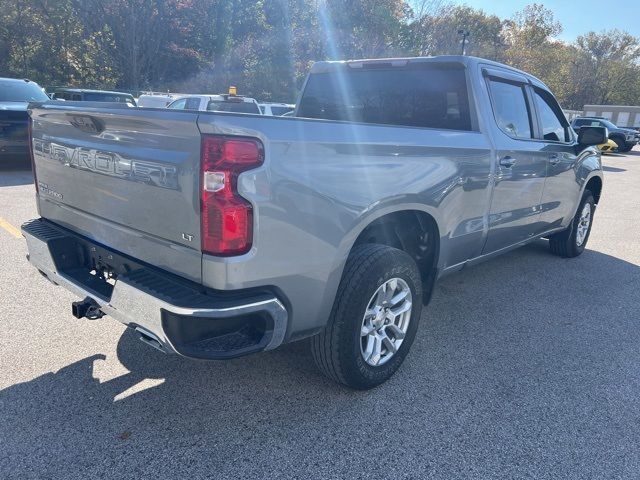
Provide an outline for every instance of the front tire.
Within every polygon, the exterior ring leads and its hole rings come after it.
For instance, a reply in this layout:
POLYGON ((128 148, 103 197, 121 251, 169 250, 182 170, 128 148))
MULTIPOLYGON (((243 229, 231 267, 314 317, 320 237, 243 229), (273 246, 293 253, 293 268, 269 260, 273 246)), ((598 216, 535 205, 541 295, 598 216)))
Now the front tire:
POLYGON ((632 148, 632 146, 627 145, 623 143, 622 145, 618 147, 618 151, 622 153, 626 153, 630 151, 632 148))
POLYGON ((625 144, 626 142, 624 137, 613 137, 615 138, 611 138, 617 145, 618 146, 617 149, 618 152, 622 153, 624 152, 625 144))
POLYGON ((420 273, 414 260, 405 252, 391 247, 375 244, 355 246, 347 261, 328 323, 324 330, 311 339, 313 357, 321 372, 335 381, 356 389, 370 389, 388 380, 402 364, 416 335, 422 308, 422 287, 420 273))
POLYGON ((576 213, 569 227, 565 230, 549 237, 549 243, 551 252, 564 258, 571 258, 579 256, 584 250, 588 241, 593 221, 593 217, 595 210, 595 201, 593 195, 589 190, 585 190, 583 196, 576 213))

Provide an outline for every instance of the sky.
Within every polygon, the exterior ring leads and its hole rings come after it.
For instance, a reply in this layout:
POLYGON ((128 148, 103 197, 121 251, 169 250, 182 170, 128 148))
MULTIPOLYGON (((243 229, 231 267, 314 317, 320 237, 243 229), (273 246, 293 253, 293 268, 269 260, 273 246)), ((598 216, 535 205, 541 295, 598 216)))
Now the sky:
POLYGON ((554 12, 555 18, 563 24, 564 32, 557 38, 569 42, 574 41, 576 37, 589 31, 599 31, 617 28, 628 32, 635 36, 640 37, 640 0, 611 0, 607 1, 599 0, 450 0, 443 3, 465 4, 484 11, 489 14, 494 14, 502 19, 512 17, 514 13, 521 10, 527 5, 533 3, 540 3, 554 12))

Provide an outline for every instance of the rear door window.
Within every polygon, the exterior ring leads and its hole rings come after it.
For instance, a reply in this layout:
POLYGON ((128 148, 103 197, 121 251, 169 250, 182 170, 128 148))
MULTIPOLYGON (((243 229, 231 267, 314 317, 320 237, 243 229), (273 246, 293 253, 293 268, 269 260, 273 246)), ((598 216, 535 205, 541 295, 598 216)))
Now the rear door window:
POLYGON ((312 74, 307 82, 297 115, 301 117, 390 125, 457 130, 472 130, 465 72, 460 66, 414 64, 404 67, 394 67, 383 64, 373 64, 364 68, 345 67, 332 72, 312 74))
POLYGON ((530 110, 527 102, 523 85, 492 79, 489 82, 495 118, 500 129, 508 135, 515 138, 524 139, 529 139, 533 138, 533 133, 530 110))

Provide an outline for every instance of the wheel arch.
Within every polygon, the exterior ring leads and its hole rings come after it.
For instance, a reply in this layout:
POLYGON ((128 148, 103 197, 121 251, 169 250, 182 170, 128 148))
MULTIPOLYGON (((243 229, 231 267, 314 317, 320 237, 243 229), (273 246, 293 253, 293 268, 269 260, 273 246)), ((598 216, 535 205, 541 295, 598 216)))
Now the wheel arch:
POLYGON ((588 190, 593 194, 596 205, 599 203, 603 185, 603 181, 600 175, 593 175, 585 184, 583 191, 588 190))
POLYGON ((416 262, 421 273, 425 305, 429 301, 437 275, 441 246, 441 229, 437 220, 437 216, 418 205, 407 205, 401 208, 380 210, 364 219, 350 235, 351 241, 346 251, 345 260, 356 246, 369 243, 381 244, 397 248, 409 254, 416 262))

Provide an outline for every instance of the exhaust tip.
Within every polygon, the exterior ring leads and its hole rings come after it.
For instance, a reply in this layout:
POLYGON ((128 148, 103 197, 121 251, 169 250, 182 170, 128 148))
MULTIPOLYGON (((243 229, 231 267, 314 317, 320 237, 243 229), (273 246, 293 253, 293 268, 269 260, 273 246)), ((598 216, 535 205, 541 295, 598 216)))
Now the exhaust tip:
POLYGON ((138 326, 139 327, 135 327, 135 330, 138 334, 141 341, 146 344, 164 353, 168 353, 167 352, 158 338, 153 334, 142 328, 138 326))

